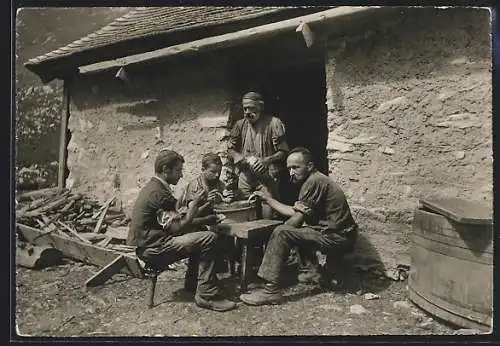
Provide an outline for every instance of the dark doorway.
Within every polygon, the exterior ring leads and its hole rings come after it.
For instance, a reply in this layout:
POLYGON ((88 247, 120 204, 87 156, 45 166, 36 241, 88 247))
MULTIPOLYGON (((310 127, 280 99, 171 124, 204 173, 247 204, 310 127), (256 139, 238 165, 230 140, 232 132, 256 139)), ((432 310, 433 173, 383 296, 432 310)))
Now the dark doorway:
MULTIPOLYGON (((268 67, 253 67, 251 70, 247 69, 239 75, 241 93, 252 90, 261 93, 265 100, 266 111, 271 115, 279 117, 285 124, 288 142, 291 149, 300 146, 308 148, 312 152, 315 165, 320 171, 328 176, 327 143, 328 129, 327 120, 325 64, 322 58, 311 62, 285 67, 276 66, 268 67)), ((291 186, 283 187, 292 200, 296 197, 291 186)))

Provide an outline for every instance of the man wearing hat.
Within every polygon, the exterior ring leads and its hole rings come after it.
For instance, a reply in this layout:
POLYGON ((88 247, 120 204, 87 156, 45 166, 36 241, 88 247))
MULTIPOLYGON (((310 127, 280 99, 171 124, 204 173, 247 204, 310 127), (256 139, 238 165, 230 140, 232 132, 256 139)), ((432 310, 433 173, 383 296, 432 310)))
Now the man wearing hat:
POLYGON ((279 118, 264 114, 264 101, 261 95, 255 92, 247 92, 242 99, 244 118, 237 121, 231 131, 228 143, 228 152, 232 156, 239 171, 238 187, 245 198, 255 191, 266 191, 276 198, 278 194, 278 181, 280 172, 283 168, 286 155, 289 149, 286 140, 284 124, 279 118))
POLYGON ((215 233, 208 231, 199 231, 201 224, 212 224, 216 222, 216 217, 198 218, 201 210, 205 209, 208 203, 204 203, 207 198, 205 191, 201 191, 194 196, 185 214, 178 213, 176 209, 177 200, 173 195, 170 185, 176 185, 182 176, 184 158, 175 151, 164 149, 158 155, 154 163, 155 174, 147 184, 141 190, 133 208, 127 243, 136 247, 136 255, 148 265, 157 269, 161 269, 183 258, 190 258, 186 280, 190 277, 192 273, 197 273, 195 301, 198 306, 217 311, 227 311, 236 307, 235 303, 223 298, 217 283, 215 272, 215 248, 217 237, 215 233))

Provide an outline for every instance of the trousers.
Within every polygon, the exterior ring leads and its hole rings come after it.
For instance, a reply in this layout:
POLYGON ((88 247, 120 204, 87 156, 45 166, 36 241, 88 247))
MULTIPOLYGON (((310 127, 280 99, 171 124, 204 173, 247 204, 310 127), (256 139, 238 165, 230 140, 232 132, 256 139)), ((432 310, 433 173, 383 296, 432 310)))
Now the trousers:
POLYGON ((305 253, 318 250, 327 255, 327 266, 331 266, 335 263, 328 263, 337 260, 340 255, 348 251, 353 247, 357 237, 357 227, 338 233, 326 232, 308 227, 295 227, 288 225, 280 225, 274 229, 267 244, 261 265, 258 272, 258 276, 269 282, 279 285, 281 280, 281 276, 292 247, 297 247, 299 251, 305 253))
POLYGON ((138 248, 136 251, 139 258, 157 268, 164 268, 180 259, 189 258, 188 269, 186 275, 186 279, 191 276, 196 277, 196 294, 205 299, 211 299, 220 294, 217 284, 217 279, 215 273, 215 260, 217 236, 214 232, 206 231, 200 231, 173 237, 160 246, 153 248, 138 248))

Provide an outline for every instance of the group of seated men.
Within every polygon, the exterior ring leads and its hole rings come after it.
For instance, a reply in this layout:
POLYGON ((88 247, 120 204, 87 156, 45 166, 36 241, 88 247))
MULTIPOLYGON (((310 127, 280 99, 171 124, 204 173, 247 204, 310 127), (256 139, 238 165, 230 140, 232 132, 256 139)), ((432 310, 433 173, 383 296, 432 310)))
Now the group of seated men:
POLYGON ((178 201, 174 196, 171 185, 176 185, 182 177, 184 158, 173 150, 163 149, 157 156, 154 164, 155 174, 139 193, 132 213, 128 242, 136 247, 137 257, 152 266, 161 268, 183 258, 190 258, 187 276, 192 272, 196 273, 195 292, 195 303, 200 307, 218 311, 226 311, 236 308, 236 303, 227 299, 219 286, 215 268, 215 262, 219 253, 217 249, 217 235, 210 226, 217 225, 218 218, 213 209, 214 203, 230 202, 236 199, 246 199, 251 193, 257 196, 285 222, 274 229, 266 246, 262 261, 257 274, 265 283, 262 288, 240 295, 240 300, 249 305, 277 304, 282 298, 282 279, 291 248, 297 248, 299 253, 314 254, 316 250, 325 253, 327 259, 324 268, 319 268, 315 265, 305 278, 320 277, 319 282, 331 282, 331 269, 342 254, 352 249, 357 238, 358 228, 342 190, 334 181, 315 168, 310 151, 301 147, 289 150, 286 140, 284 124, 278 118, 265 114, 263 97, 254 91, 243 95, 242 102, 244 117, 235 123, 230 134, 227 153, 236 170, 237 184, 221 182, 222 161, 218 154, 212 153, 205 154, 202 159, 202 174, 188 184, 178 201), (278 187, 285 171, 289 171, 287 181, 297 187, 298 195, 291 206, 281 199, 278 187), (160 226, 158 212, 162 213, 160 226))

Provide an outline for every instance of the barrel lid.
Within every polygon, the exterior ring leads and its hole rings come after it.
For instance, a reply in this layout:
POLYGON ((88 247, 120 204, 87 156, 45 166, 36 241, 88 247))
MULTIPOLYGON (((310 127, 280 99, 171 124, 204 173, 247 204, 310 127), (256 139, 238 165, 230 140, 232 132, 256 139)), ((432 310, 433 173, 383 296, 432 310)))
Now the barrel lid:
POLYGON ((473 224, 491 224, 492 220, 492 210, 486 205, 457 198, 447 198, 445 199, 420 200, 420 206, 440 214, 460 223, 473 224))

